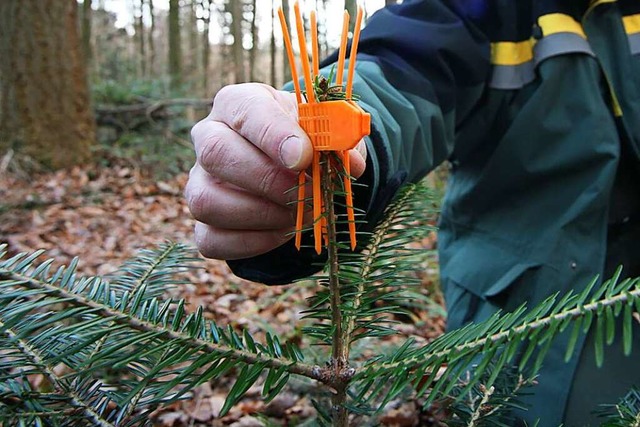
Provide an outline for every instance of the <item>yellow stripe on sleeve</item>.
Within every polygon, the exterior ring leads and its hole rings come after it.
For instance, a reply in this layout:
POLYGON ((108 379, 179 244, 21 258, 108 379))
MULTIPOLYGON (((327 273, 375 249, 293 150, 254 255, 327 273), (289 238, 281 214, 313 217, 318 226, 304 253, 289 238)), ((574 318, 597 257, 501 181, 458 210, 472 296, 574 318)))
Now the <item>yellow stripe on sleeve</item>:
POLYGON ((519 65, 527 62, 533 60, 533 44, 531 40, 519 42, 497 42, 491 44, 491 62, 495 65, 519 65))
POLYGON ((629 35, 633 34, 640 33, 640 13, 635 15, 625 16, 623 18, 623 23, 625 30, 625 32, 629 35))
POLYGON ((542 30, 544 36, 548 36, 556 33, 567 32, 576 34, 585 39, 587 38, 581 24, 577 22, 574 18, 569 15, 558 13, 544 15, 539 17, 538 22, 542 30))

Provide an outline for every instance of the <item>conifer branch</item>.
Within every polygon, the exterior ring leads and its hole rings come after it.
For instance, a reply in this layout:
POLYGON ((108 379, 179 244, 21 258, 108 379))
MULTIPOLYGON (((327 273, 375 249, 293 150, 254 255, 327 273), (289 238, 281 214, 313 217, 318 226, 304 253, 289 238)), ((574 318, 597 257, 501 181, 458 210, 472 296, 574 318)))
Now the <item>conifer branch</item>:
POLYGON ((466 393, 482 381, 485 387, 491 387, 502 370, 508 367, 515 356, 519 355, 519 370, 533 377, 538 370, 553 340, 570 325, 574 328, 567 346, 566 357, 570 358, 578 342, 580 330, 585 334, 592 326, 596 327, 595 353, 597 363, 601 365, 604 344, 612 342, 615 331, 614 316, 623 313, 623 345, 626 352, 630 352, 632 336, 631 331, 632 311, 630 307, 640 308, 640 279, 627 279, 618 284, 620 269, 614 277, 594 290, 596 278, 578 295, 569 292, 559 302, 554 295, 528 311, 523 305, 512 313, 497 313, 482 323, 471 324, 441 336, 426 346, 415 348, 411 339, 390 355, 369 360, 353 379, 360 389, 356 402, 369 402, 377 396, 384 396, 383 402, 387 402, 411 384, 418 394, 428 393, 427 404, 450 394, 457 386, 459 376, 466 370, 473 374, 461 393, 466 393), (482 379, 490 363, 493 367, 486 381, 482 379))
POLYGON ((635 386, 615 404, 602 405, 603 407, 600 416, 605 417, 605 419, 601 424, 601 426, 608 427, 640 427, 640 389, 635 386))
POLYGON ((303 363, 284 360, 261 353, 254 353, 209 341, 195 337, 183 331, 170 329, 151 322, 134 317, 126 313, 49 283, 21 274, 13 273, 0 267, 0 279, 9 281, 14 285, 36 290, 43 290, 50 296, 59 298, 67 303, 77 307, 82 307, 90 309, 92 313, 100 317, 141 332, 147 333, 157 338, 176 340, 186 347, 217 354, 229 359, 249 364, 261 364, 266 368, 277 369, 281 368, 291 373, 300 375, 323 382, 329 380, 318 373, 314 366, 303 363))
POLYGON ((482 415, 482 411, 485 410, 485 406, 489 401, 495 390, 494 386, 487 388, 485 387, 479 403, 472 415, 472 416, 467 425, 467 427, 475 427, 480 419, 482 415))
MULTIPOLYGON (((154 258, 152 262, 148 263, 146 267, 140 273, 138 278, 131 285, 129 290, 130 294, 135 295, 157 269, 168 259, 171 254, 179 248, 178 244, 170 242, 164 249, 157 258, 154 258)), ((111 335, 109 332, 100 338, 89 356, 89 360, 93 360, 94 358, 100 351, 107 340, 111 335)), ((111 323, 110 327, 111 327, 116 323, 111 323)), ((131 409, 133 409, 134 405, 131 405, 131 409)), ((92 365, 88 365, 89 369, 92 365)), ((126 306, 123 310, 126 310, 126 306)))
MULTIPOLYGON (((122 311, 126 311, 129 305, 133 303, 139 292, 146 293, 147 289, 153 285, 152 277, 156 274, 156 281, 162 282, 158 278, 173 272, 169 267, 174 264, 171 259, 177 255, 177 261, 185 261, 190 259, 179 256, 182 246, 174 242, 167 242, 158 254, 140 261, 141 255, 136 259, 127 262, 120 268, 123 274, 120 278, 116 277, 115 281, 123 286, 134 298, 130 300, 128 306, 122 307, 122 311)), ((132 414, 145 391, 145 387, 140 387, 138 391, 125 406, 119 419, 125 419, 132 414)), ((97 342, 88 359, 90 361, 94 360, 99 354, 106 342, 111 336, 110 332, 103 335, 97 342)), ((158 360, 164 360, 171 348, 168 346, 158 360)), ((146 383, 152 380, 153 377, 148 376, 140 381, 146 383)), ((107 328, 111 330, 116 323, 112 321, 107 328)), ((90 362, 85 369, 89 369, 93 366, 90 362)), ((164 283, 160 283, 155 287, 159 287, 164 283)))
MULTIPOLYGON (((81 397, 65 384, 63 380, 55 373, 53 367, 47 365, 38 351, 25 340, 20 338, 18 334, 9 327, 0 319, 0 329, 10 342, 13 342, 15 347, 21 352, 32 365, 38 369, 38 372, 45 376, 55 390, 65 395, 69 404, 82 411, 93 424, 102 427, 115 427, 92 408, 92 406, 81 399, 81 397)), ((51 413, 46 413, 42 416, 51 416, 51 413)), ((22 414, 20 415, 33 416, 32 414, 22 414)))
MULTIPOLYGON (((366 291, 366 286, 370 284, 370 276, 374 268, 374 264, 377 254, 384 249, 382 246, 382 241, 394 224, 394 220, 399 210, 406 208, 406 203, 415 194, 417 186, 409 186, 401 195, 398 199, 387 211, 384 219, 375 229, 365 250, 366 256, 363 257, 363 261, 359 267, 359 279, 356 286, 356 291, 353 300, 353 312, 356 313, 360 310, 363 297, 366 291)), ((350 343, 352 341, 356 323, 356 316, 353 315, 348 317, 348 323, 346 329, 345 340, 350 343)))
MULTIPOLYGON (((530 332, 544 329, 562 322, 584 316, 588 313, 595 314, 607 307, 613 307, 619 304, 633 304, 640 296, 640 288, 631 291, 576 307, 532 321, 524 321, 521 325, 509 330, 503 330, 488 336, 481 336, 477 338, 433 353, 429 353, 429 357, 436 359, 452 356, 452 352, 465 353, 482 349, 490 343, 502 344, 506 341, 525 336, 530 332)), ((375 369, 369 373, 394 370, 400 367, 411 370, 423 364, 422 354, 403 359, 399 361, 378 363, 375 369)), ((482 323, 469 330, 480 330, 487 325, 482 323)))
POLYGON ((136 294, 143 285, 149 280, 152 275, 170 256, 179 246, 178 243, 170 242, 158 256, 154 258, 152 262, 151 262, 138 274, 139 276, 132 285, 129 291, 132 295, 136 294))

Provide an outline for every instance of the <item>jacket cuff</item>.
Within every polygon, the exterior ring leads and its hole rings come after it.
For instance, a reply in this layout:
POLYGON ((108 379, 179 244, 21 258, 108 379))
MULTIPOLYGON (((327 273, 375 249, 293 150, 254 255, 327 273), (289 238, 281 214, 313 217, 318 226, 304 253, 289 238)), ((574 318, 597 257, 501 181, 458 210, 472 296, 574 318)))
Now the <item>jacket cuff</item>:
POLYGON ((230 261, 226 261, 232 272, 237 276, 251 281, 268 285, 279 285, 288 284, 298 279, 317 273, 324 265, 326 261, 326 254, 324 250, 319 256, 312 247, 303 247, 298 252, 292 239, 285 244, 269 252, 255 257, 230 261))

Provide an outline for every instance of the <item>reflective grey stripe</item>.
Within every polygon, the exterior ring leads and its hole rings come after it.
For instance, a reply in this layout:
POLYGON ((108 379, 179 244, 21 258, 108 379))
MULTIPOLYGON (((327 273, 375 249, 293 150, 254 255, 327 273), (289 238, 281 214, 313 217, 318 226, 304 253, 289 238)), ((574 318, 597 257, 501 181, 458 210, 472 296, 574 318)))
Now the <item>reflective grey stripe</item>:
POLYGON ((555 56, 572 53, 583 53, 596 57, 587 40, 574 33, 564 32, 560 32, 544 37, 537 42, 534 47, 534 60, 536 66, 546 59, 555 56))
MULTIPOLYGON (((495 89, 512 90, 521 88, 535 79, 535 67, 539 65, 542 61, 554 56, 573 53, 581 53, 596 57, 587 40, 574 33, 565 32, 548 35, 537 41, 533 49, 534 59, 525 63, 513 66, 501 65, 494 65, 489 86, 495 89)), ((632 50, 636 53, 640 53, 640 32, 629 37, 632 50), (632 44, 631 37, 635 37, 632 44)))
POLYGON ((640 33, 636 33, 632 34, 629 34, 628 37, 630 49, 632 55, 639 55, 640 53, 640 33))
POLYGON ((492 76, 489 84, 490 88, 508 90, 521 88, 535 79, 534 65, 532 60, 522 64, 516 65, 493 65, 492 76))

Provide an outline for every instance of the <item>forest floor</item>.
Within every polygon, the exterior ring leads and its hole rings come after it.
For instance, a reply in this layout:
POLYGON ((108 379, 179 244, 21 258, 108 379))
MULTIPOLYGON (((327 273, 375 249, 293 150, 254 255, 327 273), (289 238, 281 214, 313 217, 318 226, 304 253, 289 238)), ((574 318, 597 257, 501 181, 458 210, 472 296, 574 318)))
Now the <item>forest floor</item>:
MULTIPOLYGON (((8 243, 10 253, 43 249, 60 264, 68 264, 73 257, 80 256, 79 273, 89 275, 104 275, 116 271, 123 261, 135 255, 140 249, 153 247, 167 240, 192 244, 194 224, 182 195, 187 178, 186 172, 165 180, 158 180, 132 166, 121 165, 108 167, 93 166, 49 173, 40 172, 27 179, 0 173, 0 243, 8 243)), ((299 336, 301 312, 305 309, 305 298, 312 295, 314 283, 306 282, 285 286, 270 287, 242 280, 232 274, 224 262, 202 259, 203 268, 190 273, 190 283, 170 291, 171 297, 186 299, 190 312, 202 305, 207 316, 220 324, 248 328, 259 336, 261 331, 269 331, 288 338, 299 336)), ((217 417, 231 382, 227 380, 203 384, 193 392, 189 399, 161 408, 153 414, 153 424, 160 426, 223 426, 303 425, 313 419, 314 413, 311 398, 321 398, 317 386, 302 380, 291 381, 288 389, 267 405, 261 400, 259 389, 250 389, 246 398, 224 417, 217 417)), ((444 326, 442 310, 436 306, 418 303, 408 306, 409 315, 396 319, 398 334, 380 342, 381 347, 392 345, 409 336, 425 342, 441 334, 444 326)), ((405 398, 391 402, 375 421, 355 420, 354 425, 374 424, 389 426, 434 425, 416 400, 405 398)), ((439 295, 433 295, 437 273, 433 264, 425 262, 425 270, 420 275, 423 285, 415 294, 441 303, 439 295)), ((379 354, 383 349, 368 342, 353 350, 362 357, 379 354)), ((420 244, 426 248, 434 248, 434 237, 420 244)), ((318 348, 315 355, 321 361, 326 354, 325 349, 318 348)))

